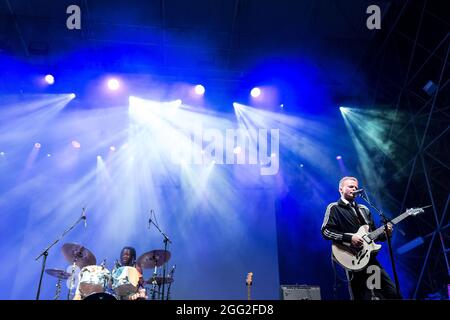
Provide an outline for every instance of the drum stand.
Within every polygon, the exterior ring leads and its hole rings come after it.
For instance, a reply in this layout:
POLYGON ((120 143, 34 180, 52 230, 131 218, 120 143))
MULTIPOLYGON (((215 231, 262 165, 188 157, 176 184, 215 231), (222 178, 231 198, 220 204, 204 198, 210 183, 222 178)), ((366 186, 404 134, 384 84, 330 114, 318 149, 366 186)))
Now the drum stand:
POLYGON ((40 300, 40 295, 43 277, 43 276, 45 269, 46 262, 48 255, 50 249, 55 245, 68 233, 82 220, 84 219, 86 222, 85 209, 86 208, 83 208, 81 217, 68 229, 64 231, 62 235, 52 243, 46 248, 45 248, 43 252, 35 258, 36 261, 41 257, 43 256, 42 268, 41 270, 38 287, 36 296, 36 300, 40 300))
POLYGON ((67 300, 69 300, 71 299, 72 291, 74 287, 74 277, 76 265, 76 258, 73 264, 71 272, 70 281, 69 289, 68 293, 67 300))
POLYGON ((56 291, 55 295, 54 300, 58 300, 59 298, 59 297, 61 290, 61 280, 63 279, 59 278, 58 279, 56 286, 56 291))
MULTIPOLYGON (((153 275, 152 277, 153 281, 151 283, 151 290, 150 290, 152 293, 151 298, 153 300, 155 300, 156 296, 156 291, 157 283, 156 279, 157 275, 157 266, 155 266, 153 275)), ((159 287, 158 289, 158 301, 159 299, 159 287)))

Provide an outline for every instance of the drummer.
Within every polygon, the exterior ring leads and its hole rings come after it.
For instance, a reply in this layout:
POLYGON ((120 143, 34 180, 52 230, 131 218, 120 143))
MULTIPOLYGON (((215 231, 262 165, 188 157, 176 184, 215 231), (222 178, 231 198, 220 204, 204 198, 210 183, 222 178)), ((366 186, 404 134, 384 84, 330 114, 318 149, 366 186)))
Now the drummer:
MULTIPOLYGON (((136 264, 136 252, 135 248, 127 246, 121 250, 120 257, 120 263, 118 266, 116 263, 116 268, 124 266, 130 266, 135 268, 139 271, 140 279, 143 279, 142 277, 143 274, 142 269, 139 265, 136 264)), ((143 280, 142 281, 144 284, 143 280)))
MULTIPOLYGON (((139 266, 136 262, 136 252, 135 248, 129 246, 125 246, 121 251, 120 256, 120 264, 119 262, 118 264, 116 260, 116 265, 115 267, 116 269, 121 267, 128 266, 136 268, 138 272, 139 277, 139 281, 138 283, 139 287, 139 291, 144 288, 144 284, 143 273, 141 266, 139 266)), ((128 299, 125 297, 120 297, 123 299, 128 299)))

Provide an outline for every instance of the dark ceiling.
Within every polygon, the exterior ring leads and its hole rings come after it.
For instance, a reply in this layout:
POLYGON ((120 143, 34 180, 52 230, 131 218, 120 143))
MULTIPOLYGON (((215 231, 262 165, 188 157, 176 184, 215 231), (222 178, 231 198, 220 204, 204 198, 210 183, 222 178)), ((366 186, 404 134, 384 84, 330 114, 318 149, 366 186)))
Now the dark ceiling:
MULTIPOLYGON (((216 79, 219 86, 231 81, 241 81, 252 68, 272 59, 286 60, 305 59, 315 65, 318 81, 329 89, 330 94, 338 100, 348 100, 370 90, 370 67, 376 66, 385 39, 395 33, 399 51, 411 50, 420 13, 424 2, 416 0, 375 1, 371 0, 304 0, 300 1, 282 0, 143 0, 116 1, 98 0, 0 0, 0 52, 40 71, 59 69, 73 73, 85 70, 104 72, 143 73, 155 73, 164 78, 185 81, 200 79, 216 79), (379 4, 383 18, 382 30, 368 30, 366 26, 367 7, 373 4, 379 4), (81 9, 81 30, 68 30, 66 26, 67 6, 77 4, 81 9)), ((423 22, 426 33, 420 35, 417 51, 428 54, 442 37, 440 33, 448 32, 449 22, 445 1, 428 1, 423 22)), ((408 61, 395 60, 395 53, 391 52, 385 62, 396 67, 408 61)), ((389 88, 382 89, 390 99, 389 88)))

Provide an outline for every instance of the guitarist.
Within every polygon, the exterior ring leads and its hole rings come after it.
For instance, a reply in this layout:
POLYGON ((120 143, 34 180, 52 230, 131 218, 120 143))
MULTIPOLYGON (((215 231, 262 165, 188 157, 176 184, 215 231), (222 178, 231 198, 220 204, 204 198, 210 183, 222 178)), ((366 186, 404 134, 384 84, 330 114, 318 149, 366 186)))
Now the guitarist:
MULTIPOLYGON (((340 244, 355 248, 360 248, 363 244, 363 239, 359 236, 355 234, 362 225, 369 225, 370 231, 376 230, 372 215, 367 207, 355 202, 356 196, 352 193, 358 189, 358 180, 354 177, 343 177, 339 183, 339 192, 341 196, 337 202, 330 203, 327 207, 323 223, 321 228, 321 232, 324 238, 340 244)), ((401 299, 396 293, 395 285, 375 257, 372 256, 366 268, 356 272, 352 271, 346 270, 347 277, 349 280, 349 289, 351 298, 355 300, 388 299, 401 299), (378 266, 380 271, 380 289, 371 290, 367 284, 367 279, 374 274, 367 271, 367 267, 372 265, 378 266)), ((386 234, 382 234, 376 241, 386 241, 386 234)), ((391 236, 393 230, 391 225, 388 223, 388 236, 391 236)))

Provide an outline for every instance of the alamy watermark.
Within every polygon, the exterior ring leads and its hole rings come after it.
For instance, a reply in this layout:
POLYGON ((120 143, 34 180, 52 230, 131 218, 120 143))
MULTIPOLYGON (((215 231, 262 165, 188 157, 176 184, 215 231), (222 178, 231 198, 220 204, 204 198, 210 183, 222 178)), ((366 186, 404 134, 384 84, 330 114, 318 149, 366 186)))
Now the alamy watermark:
MULTIPOLYGON (((81 30, 81 10, 79 6, 71 4, 73 5, 68 6, 65 13, 71 15, 66 18, 66 25, 67 29, 72 30, 81 30)), ((377 29, 381 29, 381 8, 377 5, 371 5, 366 8, 366 13, 371 15, 366 19, 366 27, 370 30, 377 29)))
POLYGON ((207 165, 212 163, 216 164, 239 165, 256 165, 260 166, 260 175, 274 175, 278 173, 279 169, 279 155, 280 134, 279 129, 227 129, 223 130, 215 129, 205 129, 201 126, 196 126, 186 135, 189 141, 182 143, 176 143, 172 144, 174 147, 171 152, 171 159, 173 163, 180 164, 186 164, 207 165))

